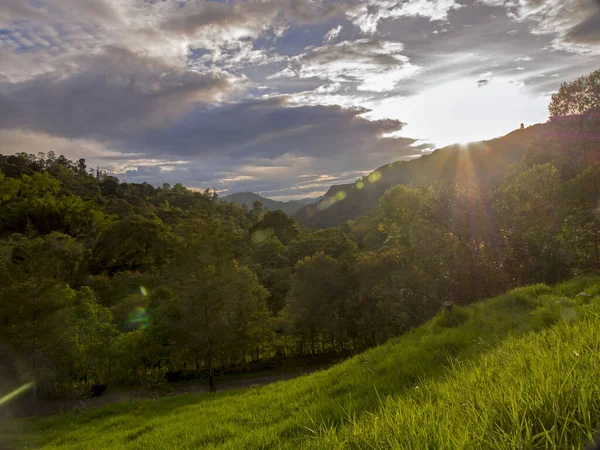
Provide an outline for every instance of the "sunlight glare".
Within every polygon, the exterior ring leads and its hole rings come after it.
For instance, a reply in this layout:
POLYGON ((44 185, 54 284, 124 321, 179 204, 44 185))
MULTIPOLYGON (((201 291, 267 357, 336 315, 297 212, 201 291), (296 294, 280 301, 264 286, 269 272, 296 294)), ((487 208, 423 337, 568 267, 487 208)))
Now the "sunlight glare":
POLYGON ((486 85, 479 87, 475 78, 465 78, 432 87, 413 97, 393 97, 369 103, 367 107, 373 110, 364 116, 371 120, 388 118, 401 120, 407 124, 401 131, 393 134, 427 139, 439 147, 457 143, 465 143, 500 137, 518 128, 521 122, 527 125, 543 122, 547 119, 547 99, 528 90, 523 84, 513 80, 497 78, 492 80, 486 85))
POLYGON ((1 398, 0 399, 0 406, 1 406, 7 403, 28 390, 35 386, 35 382, 29 382, 18 388, 1 398))

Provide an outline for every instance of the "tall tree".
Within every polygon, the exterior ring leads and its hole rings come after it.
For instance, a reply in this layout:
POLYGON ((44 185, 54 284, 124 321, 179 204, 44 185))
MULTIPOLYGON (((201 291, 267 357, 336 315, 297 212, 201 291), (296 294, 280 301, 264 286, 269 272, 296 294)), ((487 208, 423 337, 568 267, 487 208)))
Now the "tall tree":
POLYGON ((318 337, 322 337, 322 350, 325 350, 324 339, 329 339, 330 348, 336 349, 336 336, 340 336, 342 331, 340 326, 345 312, 345 300, 347 296, 347 287, 346 278, 341 263, 320 251, 313 256, 308 257, 297 263, 286 308, 286 313, 291 320, 293 331, 310 344, 311 352, 315 354, 318 337))
POLYGON ((185 243, 179 247, 166 271, 169 284, 175 295, 175 306, 179 320, 171 323, 176 327, 171 328, 175 349, 186 359, 191 359, 198 371, 203 365, 207 369, 210 389, 214 389, 215 364, 227 349, 232 349, 232 340, 239 339, 236 347, 241 350, 250 345, 254 347, 264 335, 267 326, 268 314, 266 306, 267 291, 262 287, 253 273, 237 264, 233 258, 235 239, 230 229, 222 222, 209 220, 189 224, 180 231, 185 243))
POLYGON ((566 116, 581 116, 580 125, 583 127, 585 115, 591 112, 600 112, 600 69, 587 75, 582 76, 571 82, 563 82, 560 87, 558 92, 552 95, 552 99, 549 108, 550 118, 555 119, 566 116))

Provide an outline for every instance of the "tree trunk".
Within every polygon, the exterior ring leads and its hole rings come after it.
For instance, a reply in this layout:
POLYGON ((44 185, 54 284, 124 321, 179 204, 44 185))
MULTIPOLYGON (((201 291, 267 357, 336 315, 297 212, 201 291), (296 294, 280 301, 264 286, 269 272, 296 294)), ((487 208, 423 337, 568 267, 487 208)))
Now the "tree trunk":
POLYGON ((210 337, 207 341, 208 347, 208 374, 209 388, 210 392, 215 392, 214 373, 214 366, 211 341, 210 337))
POLYGON ((214 380, 214 373, 213 362, 212 353, 209 349, 208 360, 208 374, 209 388, 210 392, 215 392, 216 390, 214 380))
POLYGON ((595 254, 596 264, 595 263, 596 270, 600 265, 600 230, 597 230, 595 234, 595 254))

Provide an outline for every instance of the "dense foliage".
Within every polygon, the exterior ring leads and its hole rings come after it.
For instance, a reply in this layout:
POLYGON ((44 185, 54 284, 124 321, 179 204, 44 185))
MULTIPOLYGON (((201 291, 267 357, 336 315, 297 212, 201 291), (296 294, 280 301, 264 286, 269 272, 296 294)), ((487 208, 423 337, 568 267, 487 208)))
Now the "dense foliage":
POLYGON ((563 116, 584 115, 592 113, 598 113, 600 109, 600 70, 597 70, 587 75, 582 76, 573 81, 562 83, 558 92, 553 95, 549 109, 551 119, 563 116))
MULTIPOLYGON (((206 376, 212 385, 215 373, 248 369, 249 363, 308 354, 358 352, 419 325, 435 315, 445 301, 461 304, 497 294, 515 286, 535 282, 554 283, 572 276, 600 270, 600 172, 597 140, 580 133, 577 140, 560 140, 551 133, 531 140, 521 161, 510 168, 501 183, 483 183, 475 177, 444 178, 435 183, 393 186, 379 200, 379 206, 363 216, 338 227, 314 231, 305 230, 282 211, 265 211, 259 202, 250 209, 217 200, 215 192, 195 192, 180 186, 123 183, 99 171, 88 173, 84 159, 73 162, 61 156, 17 154, 0 157, 0 363, 2 384, 36 381, 38 392, 59 397, 86 395, 93 386, 114 383, 154 384, 187 376, 206 376)), ((458 156, 462 167, 468 167, 473 151, 458 156)))

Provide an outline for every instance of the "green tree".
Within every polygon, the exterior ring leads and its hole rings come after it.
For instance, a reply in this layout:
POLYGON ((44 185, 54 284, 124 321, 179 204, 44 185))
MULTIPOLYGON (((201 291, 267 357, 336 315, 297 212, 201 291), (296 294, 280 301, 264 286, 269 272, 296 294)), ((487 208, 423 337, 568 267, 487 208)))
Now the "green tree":
POLYGON ((563 224, 560 238, 563 245, 563 252, 566 256, 567 262, 575 272, 592 273, 600 269, 600 169, 596 167, 589 167, 568 183, 567 188, 566 199, 570 207, 570 211, 563 224))
POLYGON ((133 270, 147 271, 161 267, 167 261, 174 238, 168 228, 159 219, 149 219, 136 215, 132 215, 111 225, 100 237, 93 251, 93 256, 96 272, 106 270, 110 273, 115 273, 120 271, 133 270))
POLYGON ((557 239, 565 216, 563 200, 563 185, 556 168, 550 164, 535 166, 508 177, 501 188, 498 207, 504 243, 506 263, 505 268, 516 283, 527 283, 543 280, 551 283, 561 278, 563 265, 557 239))
POLYGON ((582 76, 573 81, 562 83, 558 92, 552 95, 552 99, 549 108, 550 118, 555 119, 559 117, 571 115, 583 115, 593 110, 600 108, 600 70, 597 70, 587 75, 582 76))
POLYGON ((172 323, 171 334, 173 338, 173 346, 183 359, 191 360, 197 371, 204 365, 208 373, 209 385, 214 390, 215 365, 219 358, 224 358, 226 351, 236 348, 241 352, 249 345, 255 347, 259 342, 267 323, 268 313, 266 306, 267 292, 260 284, 253 273, 237 264, 233 258, 234 254, 235 238, 223 223, 216 221, 206 221, 188 224, 181 231, 185 244, 179 247, 166 271, 168 283, 175 295, 176 316, 180 319, 172 323))
POLYGON ((262 217, 250 230, 253 241, 260 241, 263 236, 267 236, 267 232, 271 232, 285 245, 286 245, 300 234, 300 227, 294 219, 286 215, 283 211, 278 210, 276 211, 267 211, 262 217))
POLYGON ((336 337, 342 337, 345 331, 342 326, 346 303, 347 291, 346 277, 340 262, 322 252, 318 252, 313 256, 309 256, 297 263, 293 277, 286 308, 286 314, 290 319, 293 332, 310 345, 311 353, 316 353, 317 338, 322 337, 321 347, 325 351, 325 339, 329 340, 330 349, 336 350, 336 337))

